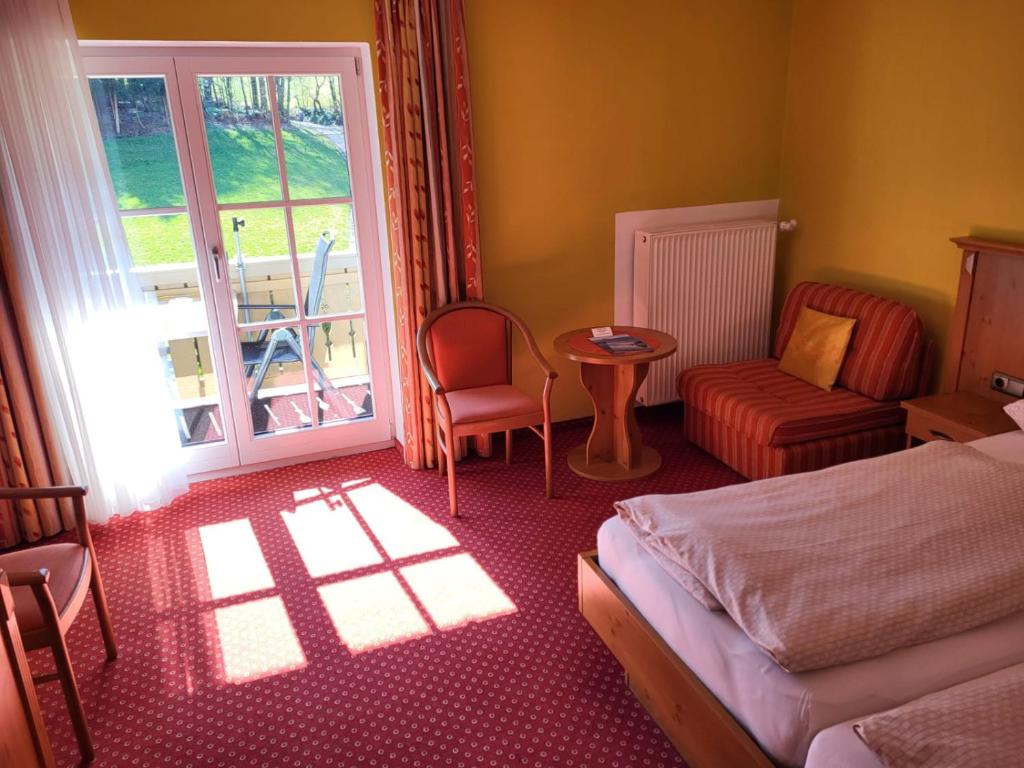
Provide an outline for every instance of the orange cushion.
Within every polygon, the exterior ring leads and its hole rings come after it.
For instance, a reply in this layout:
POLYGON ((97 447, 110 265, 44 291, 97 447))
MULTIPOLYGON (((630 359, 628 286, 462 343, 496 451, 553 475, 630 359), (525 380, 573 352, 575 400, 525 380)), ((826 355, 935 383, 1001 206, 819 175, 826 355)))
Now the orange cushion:
POLYGON ((448 392, 446 396, 452 415, 453 424, 464 424, 505 417, 510 418, 534 413, 538 413, 538 424, 543 418, 543 408, 540 402, 512 386, 502 384, 448 392))
POLYGON ((832 389, 844 360, 856 319, 840 317, 820 312, 805 306, 800 309, 796 325, 779 364, 780 370, 827 391, 832 389))
POLYGON ((685 370, 679 377, 679 393, 688 408, 695 408, 760 445, 781 446, 837 436, 904 423, 905 413, 897 401, 879 402, 839 387, 827 392, 778 370, 778 360, 771 358, 730 364, 699 366, 685 370))
POLYGON ((439 317, 431 327, 429 336, 434 367, 443 388, 448 391, 508 383, 506 322, 504 316, 485 309, 469 308, 452 311, 439 317))
MULTIPOLYGON (((90 562, 87 549, 76 543, 59 543, 33 547, 0 555, 0 569, 9 572, 30 572, 45 568, 49 570, 49 588, 62 621, 73 619, 81 605, 88 590, 90 562)), ((27 647, 36 647, 35 642, 45 629, 42 615, 31 587, 23 586, 12 588, 18 625, 27 647)))

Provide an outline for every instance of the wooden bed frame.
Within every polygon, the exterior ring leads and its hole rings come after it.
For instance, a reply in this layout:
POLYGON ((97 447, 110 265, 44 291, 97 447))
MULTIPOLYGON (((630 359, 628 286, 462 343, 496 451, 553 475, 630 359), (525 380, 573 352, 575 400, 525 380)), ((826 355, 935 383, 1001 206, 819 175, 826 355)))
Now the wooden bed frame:
POLYGON ((596 549, 578 555, 578 586, 579 610, 623 667, 630 689, 683 757, 691 768, 768 768, 774 764, 739 723, 735 720, 692 670, 686 666, 599 566, 596 549))

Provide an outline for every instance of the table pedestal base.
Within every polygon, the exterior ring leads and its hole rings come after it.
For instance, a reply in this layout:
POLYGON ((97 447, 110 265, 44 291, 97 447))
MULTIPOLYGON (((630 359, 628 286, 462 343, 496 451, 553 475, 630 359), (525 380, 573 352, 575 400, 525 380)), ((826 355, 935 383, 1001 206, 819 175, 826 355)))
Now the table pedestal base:
POLYGON ((643 446, 640 459, 631 469, 613 460, 595 460, 588 463, 586 457, 586 444, 573 448, 568 455, 568 463, 570 467, 576 474, 589 479, 601 481, 623 481, 646 477, 659 469, 662 462, 661 457, 655 449, 643 446))

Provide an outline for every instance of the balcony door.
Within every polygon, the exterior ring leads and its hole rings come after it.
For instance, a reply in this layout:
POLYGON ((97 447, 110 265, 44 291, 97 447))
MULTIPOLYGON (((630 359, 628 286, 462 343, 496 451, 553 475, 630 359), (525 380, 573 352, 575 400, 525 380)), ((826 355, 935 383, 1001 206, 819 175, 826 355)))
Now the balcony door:
POLYGON ((170 49, 171 56, 140 55, 139 48, 86 50, 91 92, 136 274, 161 319, 163 356, 182 443, 190 454, 189 471, 200 472, 379 445, 392 438, 383 284, 367 109, 355 57, 296 48, 298 55, 268 55, 268 49, 170 49))

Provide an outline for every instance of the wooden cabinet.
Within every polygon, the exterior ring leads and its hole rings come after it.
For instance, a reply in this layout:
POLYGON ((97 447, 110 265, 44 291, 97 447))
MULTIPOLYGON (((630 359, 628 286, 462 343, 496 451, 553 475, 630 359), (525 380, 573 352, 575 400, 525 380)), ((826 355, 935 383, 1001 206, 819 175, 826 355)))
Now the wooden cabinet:
POLYGON ((966 442, 1016 429, 1016 425, 1002 409, 1002 403, 965 391, 918 398, 903 402, 902 406, 907 412, 906 434, 908 448, 917 440, 924 442, 936 440, 950 440, 958 442, 966 442))

